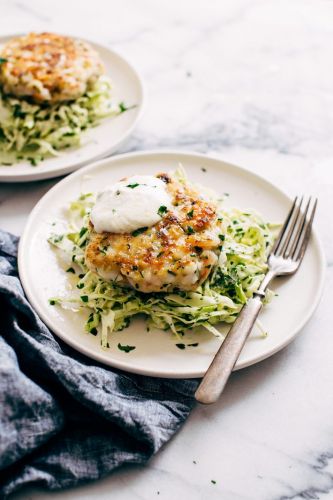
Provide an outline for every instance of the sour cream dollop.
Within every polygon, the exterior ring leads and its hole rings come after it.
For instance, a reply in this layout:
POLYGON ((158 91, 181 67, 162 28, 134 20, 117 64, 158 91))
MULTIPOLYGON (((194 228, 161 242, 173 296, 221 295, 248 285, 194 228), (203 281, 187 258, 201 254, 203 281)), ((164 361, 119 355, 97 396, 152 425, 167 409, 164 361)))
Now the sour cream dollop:
POLYGON ((114 233, 129 233, 137 229, 144 227, 150 227, 160 221, 165 208, 169 209, 171 206, 171 198, 166 189, 166 184, 161 180, 153 176, 132 176, 123 181, 118 182, 99 193, 95 204, 91 212, 90 219, 97 233, 107 232, 114 233))

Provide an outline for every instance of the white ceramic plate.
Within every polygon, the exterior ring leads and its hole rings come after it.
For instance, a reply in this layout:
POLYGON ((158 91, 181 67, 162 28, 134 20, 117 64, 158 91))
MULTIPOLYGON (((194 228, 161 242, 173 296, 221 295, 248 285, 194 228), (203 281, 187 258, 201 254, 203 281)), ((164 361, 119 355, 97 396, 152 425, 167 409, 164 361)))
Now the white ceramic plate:
MULTIPOLYGON (((190 179, 214 189, 220 193, 229 192, 226 205, 258 209, 269 221, 283 221, 291 202, 289 198, 276 187, 260 177, 246 170, 206 156, 180 152, 144 152, 119 156, 98 162, 75 173, 60 182, 43 197, 31 213, 20 243, 19 254, 19 272, 26 294, 43 321, 62 339, 76 349, 101 362, 127 371, 161 377, 198 377, 203 375, 220 344, 220 340, 207 333, 189 333, 184 340, 185 343, 199 342, 199 346, 179 350, 175 344, 179 341, 171 333, 159 331, 146 331, 143 320, 135 320, 129 328, 110 336, 110 349, 101 350, 99 338, 83 332, 84 317, 48 304, 48 298, 64 293, 68 276, 58 264, 56 255, 47 242, 47 237, 52 229, 52 222, 63 218, 63 208, 82 192, 98 191, 107 184, 118 180, 126 175, 140 174, 152 174, 175 169, 180 161, 184 165, 190 179), (117 349, 118 342, 137 346, 130 354, 117 349)), ((323 285, 324 273, 324 257, 317 237, 314 233, 301 268, 295 276, 287 279, 277 279, 273 285, 278 295, 259 317, 269 335, 264 339, 255 329, 247 342, 236 365, 237 370, 267 358, 287 345, 302 328, 313 313, 319 301, 323 285)))
MULTIPOLYGON (((135 69, 122 57, 107 47, 88 41, 100 55, 106 67, 106 73, 113 81, 113 97, 115 105, 123 101, 127 106, 136 105, 136 107, 118 116, 105 119, 97 127, 87 130, 82 137, 83 143, 81 147, 64 150, 59 157, 47 158, 37 166, 31 166, 29 162, 20 162, 11 166, 0 166, 0 182, 23 182, 51 178, 69 173, 88 163, 107 156, 117 150, 132 132, 142 112, 144 99, 143 84, 135 69)), ((0 37, 0 46, 13 37, 18 35, 0 37)))

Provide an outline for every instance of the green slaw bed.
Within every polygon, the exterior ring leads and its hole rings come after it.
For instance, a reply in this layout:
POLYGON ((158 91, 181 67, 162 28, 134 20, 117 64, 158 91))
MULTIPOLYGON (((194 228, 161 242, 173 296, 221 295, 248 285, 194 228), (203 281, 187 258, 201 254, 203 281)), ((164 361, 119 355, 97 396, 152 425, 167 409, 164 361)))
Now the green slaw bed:
MULTIPOLYGON (((132 319, 139 314, 143 314, 147 322, 147 330, 154 328, 171 331, 178 336, 183 336, 187 329, 203 328, 217 336, 222 336, 217 325, 222 322, 233 323, 242 307, 258 288, 267 270, 267 257, 274 240, 274 230, 276 226, 263 221, 260 215, 253 211, 243 211, 237 208, 225 209, 222 201, 219 205, 218 214, 224 221, 225 237, 221 244, 218 263, 204 283, 194 292, 175 291, 171 293, 143 293, 131 288, 126 288, 114 282, 107 282, 87 268, 84 255, 89 233, 88 228, 89 214, 95 200, 94 194, 86 193, 70 204, 67 213, 67 230, 61 234, 51 234, 48 241, 60 252, 62 261, 71 277, 72 290, 63 296, 50 299, 50 304, 77 311, 88 310, 89 316, 84 329, 94 335, 100 334, 102 347, 108 347, 108 335, 114 331, 118 331, 128 327, 132 319)), ((268 290, 265 301, 269 301, 273 293, 268 290)), ((177 172, 178 178, 182 179, 184 174, 177 172)))
POLYGON ((76 100, 64 103, 51 104, 34 104, 27 99, 4 95, 0 88, 0 165, 10 165, 21 160, 28 160, 31 165, 35 166, 46 157, 61 155, 61 150, 81 145, 83 132, 87 129, 96 126, 104 118, 117 115, 129 109, 122 103, 115 105, 112 100, 112 86, 110 81, 107 77, 103 76, 97 80, 85 94, 76 100))

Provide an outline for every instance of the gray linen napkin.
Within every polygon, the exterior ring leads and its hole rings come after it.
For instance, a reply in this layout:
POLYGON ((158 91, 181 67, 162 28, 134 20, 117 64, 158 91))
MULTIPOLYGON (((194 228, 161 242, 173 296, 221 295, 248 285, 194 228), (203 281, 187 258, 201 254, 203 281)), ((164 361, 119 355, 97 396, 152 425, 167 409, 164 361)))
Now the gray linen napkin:
POLYGON ((194 403, 193 393, 197 385, 196 380, 171 380, 143 377, 109 369, 79 354, 56 338, 40 320, 25 297, 17 273, 16 259, 18 238, 0 230, 0 497, 5 498, 11 493, 28 484, 53 490, 75 486, 101 477, 125 463, 144 464, 173 435, 187 417, 194 403))

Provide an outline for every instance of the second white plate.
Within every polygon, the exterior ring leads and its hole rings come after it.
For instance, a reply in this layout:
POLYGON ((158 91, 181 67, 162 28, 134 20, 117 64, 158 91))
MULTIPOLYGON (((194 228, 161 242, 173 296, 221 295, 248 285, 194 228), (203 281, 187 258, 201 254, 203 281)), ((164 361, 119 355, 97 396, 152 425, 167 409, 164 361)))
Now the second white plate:
MULTIPOLYGON (((204 374, 220 344, 220 340, 207 333, 190 333, 184 338, 183 343, 199 343, 198 347, 189 347, 184 350, 178 349, 176 345, 179 341, 171 333, 158 330, 147 332, 143 320, 135 319, 129 328, 110 335, 110 348, 102 351, 99 338, 84 332, 84 316, 49 305, 48 298, 63 294, 68 284, 68 276, 59 264, 55 253, 47 242, 47 238, 52 230, 52 222, 63 218, 63 209, 83 192, 97 191, 127 175, 140 174, 154 174, 158 172, 174 170, 181 161, 191 180, 213 189, 219 193, 229 192, 226 205, 257 209, 268 221, 283 221, 290 206, 291 201, 284 193, 264 179, 246 170, 206 156, 180 152, 146 152, 117 156, 84 168, 61 181, 44 196, 31 213, 20 243, 19 254, 19 273, 27 296, 41 318, 59 337, 79 351, 103 363, 132 372, 161 377, 199 377, 204 374), (119 342, 123 344, 135 345, 136 349, 127 354, 116 348, 119 342)), ((268 335, 265 339, 255 327, 236 365, 236 369, 250 365, 268 357, 286 346, 302 328, 313 313, 319 301, 324 281, 324 259, 318 239, 314 232, 300 270, 292 277, 285 279, 279 278, 272 285, 279 295, 262 311, 260 319, 268 335)))
MULTIPOLYGON (((123 101, 127 106, 135 105, 136 107, 118 116, 105 119, 97 127, 88 129, 82 137, 83 143, 81 147, 64 150, 60 156, 47 158, 37 166, 31 166, 29 162, 22 161, 11 166, 0 165, 0 182, 24 182, 52 178, 72 172, 82 166, 115 152, 129 136, 132 132, 142 112, 144 99, 143 83, 135 69, 122 57, 107 47, 88 41, 101 57, 105 65, 107 75, 112 79, 113 89, 113 101, 116 105, 123 101)), ((0 37, 0 46, 13 37, 19 35, 0 37)))

